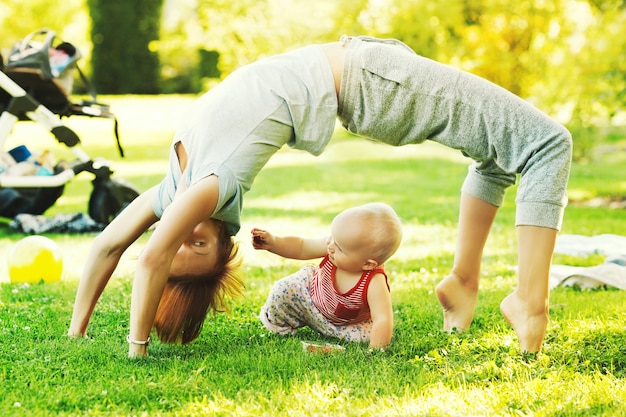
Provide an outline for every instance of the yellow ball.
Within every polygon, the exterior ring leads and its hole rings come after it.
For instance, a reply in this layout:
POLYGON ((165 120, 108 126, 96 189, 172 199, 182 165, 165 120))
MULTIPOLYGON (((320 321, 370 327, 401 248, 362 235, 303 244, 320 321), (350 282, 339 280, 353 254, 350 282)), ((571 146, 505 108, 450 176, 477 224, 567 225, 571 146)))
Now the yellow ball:
POLYGON ((48 238, 43 236, 29 236, 17 242, 10 250, 7 260, 9 272, 9 276, 12 283, 38 283, 42 281, 49 283, 56 282, 61 279, 63 264, 61 251, 59 247, 55 242, 48 238))

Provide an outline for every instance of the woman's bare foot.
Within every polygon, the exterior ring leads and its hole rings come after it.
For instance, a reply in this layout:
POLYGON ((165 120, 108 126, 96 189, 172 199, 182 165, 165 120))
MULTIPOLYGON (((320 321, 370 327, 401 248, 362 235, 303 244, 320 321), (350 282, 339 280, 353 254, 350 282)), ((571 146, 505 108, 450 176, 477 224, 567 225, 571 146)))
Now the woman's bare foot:
POLYGON ((455 274, 449 274, 437 285, 435 290, 437 298, 442 306, 443 310, 444 321, 443 330, 447 332, 462 331, 469 329, 473 316, 476 304, 478 289, 476 285, 469 285, 465 283, 455 274))
POLYGON ((520 298, 518 294, 515 292, 506 297, 500 304, 500 308, 502 313, 516 333, 520 344, 520 348, 523 353, 539 353, 541 349, 546 332, 548 321, 548 313, 547 300, 543 308, 534 312, 530 310, 527 302, 520 298))

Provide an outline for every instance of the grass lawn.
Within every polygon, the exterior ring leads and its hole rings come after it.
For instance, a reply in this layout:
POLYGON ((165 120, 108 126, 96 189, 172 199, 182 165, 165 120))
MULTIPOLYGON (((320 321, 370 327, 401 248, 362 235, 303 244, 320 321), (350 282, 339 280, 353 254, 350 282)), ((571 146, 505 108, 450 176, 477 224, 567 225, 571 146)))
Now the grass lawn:
MULTIPOLYGON (((9 227, 7 219, 0 223, 0 416, 589 416, 626 416, 626 295, 617 289, 586 291, 559 287, 551 293, 551 319, 543 353, 534 359, 522 356, 514 334, 498 311, 500 300, 516 286, 515 189, 510 190, 497 218, 485 251, 479 303, 471 331, 450 336, 442 332, 442 315, 432 289, 452 265, 459 192, 469 161, 459 154, 432 143, 398 149, 351 137, 339 130, 324 155, 316 158, 299 151, 282 149, 263 170, 245 199, 242 230, 237 237, 245 257, 246 298, 231 301, 231 313, 209 317, 198 340, 186 346, 151 343, 147 359, 130 360, 126 357, 130 296, 134 259, 146 241, 147 234, 129 249, 97 306, 86 339, 76 340, 66 338, 77 283, 92 235, 48 235, 62 247, 65 266, 61 283, 26 285, 10 284, 4 262, 10 247, 23 236, 9 227), (379 200, 393 206, 404 221, 405 235, 401 249, 386 265, 390 277, 396 324, 392 344, 386 352, 369 352, 366 346, 326 339, 305 328, 292 337, 269 335, 256 316, 273 282, 306 264, 251 249, 248 232, 255 225, 280 234, 324 235, 336 213, 349 206, 379 200), (303 352, 301 340, 326 341, 345 345, 345 352, 325 355, 303 352)), ((120 131, 127 158, 117 156, 110 120, 68 119, 67 123, 79 133, 90 156, 110 159, 117 174, 143 190, 158 182, 165 172, 168 146, 179 118, 194 99, 187 97, 126 97, 108 99, 120 119, 120 131)), ((592 199, 626 198, 626 151, 619 135, 610 144, 614 150, 574 165, 568 192, 576 204, 569 205, 562 233, 592 236, 607 233, 626 234, 626 209, 583 204, 592 199)), ((47 214, 85 211, 91 187, 89 175, 83 174, 67 185, 64 195, 47 214)), ((34 149, 51 149, 61 159, 70 155, 35 124, 18 124, 8 146, 24 143, 34 149)), ((556 254, 553 262, 585 266, 603 262, 603 256, 578 257, 556 254)))

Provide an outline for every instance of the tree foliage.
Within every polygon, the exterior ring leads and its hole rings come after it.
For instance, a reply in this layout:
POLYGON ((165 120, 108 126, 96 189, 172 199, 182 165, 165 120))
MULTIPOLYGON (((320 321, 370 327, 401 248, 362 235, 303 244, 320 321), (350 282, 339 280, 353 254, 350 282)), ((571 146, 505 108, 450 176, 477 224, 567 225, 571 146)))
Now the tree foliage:
POLYGON ((84 4, 84 0, 68 0, 61 2, 53 2, 42 0, 1 0, 0 5, 0 49, 6 54, 12 45, 29 34, 41 28, 48 28, 54 30, 57 34, 57 38, 69 41, 77 45, 83 54, 89 54, 90 45, 87 41, 86 33, 88 29, 88 17, 84 4))
POLYGON ((161 16, 162 0, 129 1, 125 0, 87 0, 92 21, 91 36, 93 44, 92 61, 92 78, 97 90, 108 93, 159 93, 159 60, 157 51, 151 49, 151 42, 158 40, 161 16))
POLYGON ((70 33, 88 56, 93 43, 91 72, 100 90, 108 92, 200 92, 207 88, 201 77, 225 76, 238 67, 264 57, 308 44, 337 40, 343 34, 399 38, 423 55, 482 76, 525 98, 570 127, 578 142, 577 148, 585 152, 585 138, 594 127, 615 123, 625 123, 623 110, 626 103, 626 5, 624 0, 408 0, 355 0, 347 2, 328 0, 147 0, 136 2, 121 0, 70 0, 56 4, 41 0, 4 0, 0 6, 0 37, 6 40, 4 48, 41 26, 52 27, 63 37, 70 33), (206 68, 207 56, 218 63, 219 73, 206 68), (93 24, 89 29, 89 14, 93 24))
POLYGON ((423 55, 480 75, 531 101, 566 123, 596 124, 614 118, 625 102, 626 38, 622 35, 626 25, 625 1, 597 0, 440 0, 433 2, 418 0, 387 0, 346 2, 293 0, 244 0, 237 2, 222 0, 199 0, 197 9, 204 42, 220 52, 222 72, 226 74, 235 68, 269 54, 278 53, 306 43, 336 40, 343 33, 399 38, 423 55))

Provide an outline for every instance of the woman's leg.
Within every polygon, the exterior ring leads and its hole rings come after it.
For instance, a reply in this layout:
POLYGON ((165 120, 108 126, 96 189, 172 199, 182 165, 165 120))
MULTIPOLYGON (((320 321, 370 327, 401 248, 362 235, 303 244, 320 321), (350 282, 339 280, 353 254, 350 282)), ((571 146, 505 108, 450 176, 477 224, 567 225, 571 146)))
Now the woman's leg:
POLYGON ((461 199, 456 252, 451 273, 442 280, 436 287, 436 295, 443 308, 444 322, 443 329, 448 332, 467 330, 471 323, 476 305, 479 284, 480 266, 484 247, 498 207, 483 201, 467 193, 462 193, 461 199))
POLYGON ((500 307, 502 313, 516 332, 522 352, 536 353, 540 351, 545 336, 548 320, 549 288, 549 273, 558 230, 549 228, 532 226, 518 226, 519 278, 517 289, 503 300, 500 307))
MULTIPOLYGON (((518 226, 518 253, 519 275, 518 288, 501 302, 501 312, 516 332, 522 352, 540 352, 548 322, 549 272, 558 230, 549 228, 530 226, 518 226)), ((443 308, 444 316, 444 332, 467 330, 471 323, 476 304, 478 290, 481 258, 491 225, 497 211, 497 207, 464 193, 461 199, 457 246, 452 272, 437 285, 436 294, 443 308)))

